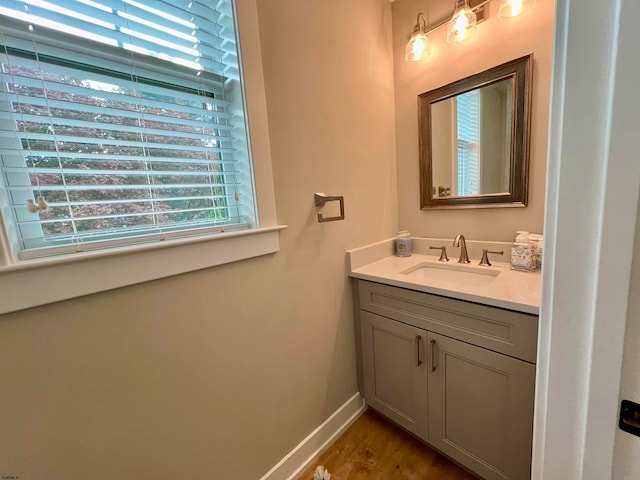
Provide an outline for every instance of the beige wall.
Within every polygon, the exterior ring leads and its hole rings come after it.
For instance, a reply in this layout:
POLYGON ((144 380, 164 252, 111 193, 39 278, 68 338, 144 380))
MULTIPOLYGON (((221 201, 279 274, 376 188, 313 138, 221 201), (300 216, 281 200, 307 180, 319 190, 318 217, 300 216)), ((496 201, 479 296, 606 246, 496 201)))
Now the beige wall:
POLYGON ((481 184, 480 193, 488 193, 507 192, 509 188, 509 182, 508 173, 510 169, 508 165, 510 137, 510 122, 507 117, 511 111, 506 107, 511 105, 510 82, 502 82, 484 88, 480 90, 481 102, 481 130, 480 134, 481 152, 481 184))
POLYGON ((0 475, 16 475, 29 480, 214 478, 240 480, 257 479, 357 391, 351 295, 345 271, 345 250, 391 236, 397 227, 396 180, 390 7, 387 0, 275 0, 258 2, 278 217, 289 228, 282 233, 280 253, 2 316, 0 324, 0 475), (346 221, 319 225, 316 221, 312 194, 317 191, 346 196, 346 221))
POLYGON ((479 25, 476 38, 464 44, 452 45, 446 43, 446 28, 441 28, 429 35, 432 45, 431 58, 426 62, 407 64, 404 60, 404 49, 419 11, 427 14, 428 1, 424 0, 396 0, 393 5, 394 69, 395 75, 399 221, 400 228, 409 229, 414 235, 432 237, 452 237, 461 232, 471 239, 507 241, 514 240, 516 229, 541 232, 543 228, 548 115, 552 58, 554 10, 554 0, 538 0, 534 9, 525 16, 504 20, 497 17, 498 1, 489 3, 489 19, 479 25), (417 95, 529 53, 533 53, 534 62, 530 162, 529 202, 527 208, 506 208, 459 210, 420 210, 418 152, 417 95))
MULTIPOLYGON (((433 122, 432 126, 434 133, 434 138, 432 143, 433 157, 439 159, 447 159, 453 157, 454 138, 453 111, 455 107, 454 100, 440 102, 434 103, 432 107, 432 116, 438 120, 433 122)), ((435 195, 439 195, 439 187, 449 187, 452 195, 457 194, 457 183, 453 181, 453 173, 450 165, 445 161, 436 161, 432 167, 433 183, 435 190, 435 195)))

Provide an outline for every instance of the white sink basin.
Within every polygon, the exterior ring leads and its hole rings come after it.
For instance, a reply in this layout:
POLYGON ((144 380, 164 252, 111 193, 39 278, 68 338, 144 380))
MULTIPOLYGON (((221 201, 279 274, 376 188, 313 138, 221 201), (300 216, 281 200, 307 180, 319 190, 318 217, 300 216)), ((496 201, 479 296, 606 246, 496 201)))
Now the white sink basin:
POLYGON ((472 286, 482 286, 487 285, 493 281, 500 273, 500 271, 486 267, 476 267, 458 264, 438 264, 423 262, 399 273, 407 275, 409 280, 428 280, 462 284, 472 286))

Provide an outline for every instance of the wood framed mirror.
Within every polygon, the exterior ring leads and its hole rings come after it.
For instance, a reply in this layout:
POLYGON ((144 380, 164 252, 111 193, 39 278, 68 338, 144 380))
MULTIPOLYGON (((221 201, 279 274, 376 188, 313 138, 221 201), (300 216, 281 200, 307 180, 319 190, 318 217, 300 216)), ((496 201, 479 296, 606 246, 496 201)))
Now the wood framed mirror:
POLYGON ((531 55, 527 55, 455 82, 419 95, 419 138, 421 209, 523 207, 527 205, 532 63, 531 55))

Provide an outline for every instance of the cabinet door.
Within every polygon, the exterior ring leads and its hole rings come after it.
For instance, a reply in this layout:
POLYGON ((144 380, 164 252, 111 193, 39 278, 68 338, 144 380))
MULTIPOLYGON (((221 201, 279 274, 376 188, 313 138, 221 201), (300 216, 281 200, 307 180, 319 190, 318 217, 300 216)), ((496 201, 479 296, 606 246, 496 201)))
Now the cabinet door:
POLYGON ((366 402, 373 408, 420 438, 427 440, 427 414, 425 348, 427 335, 425 331, 381 316, 361 311, 361 333, 363 357, 363 370, 366 402))
POLYGON ((534 398, 535 365, 440 335, 428 333, 429 363, 428 367, 429 401, 429 443, 478 474, 487 480, 524 480, 530 477, 534 398))

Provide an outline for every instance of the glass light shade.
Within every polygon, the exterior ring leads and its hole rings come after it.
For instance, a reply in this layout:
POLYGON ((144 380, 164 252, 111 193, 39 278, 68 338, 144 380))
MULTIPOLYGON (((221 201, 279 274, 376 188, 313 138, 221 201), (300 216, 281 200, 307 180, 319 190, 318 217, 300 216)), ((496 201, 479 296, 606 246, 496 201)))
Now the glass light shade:
POLYGON ((423 28, 420 26, 419 30, 414 32, 406 46, 405 57, 406 62, 418 62, 426 59, 429 53, 429 42, 423 28))
POLYGON ((535 0, 504 0, 499 9, 498 16, 504 18, 514 17, 525 13, 532 9, 535 4, 535 0))
POLYGON ((476 16, 466 3, 456 9, 452 18, 448 23, 447 40, 449 43, 460 42, 464 41, 473 36, 477 29, 477 25, 476 16))

